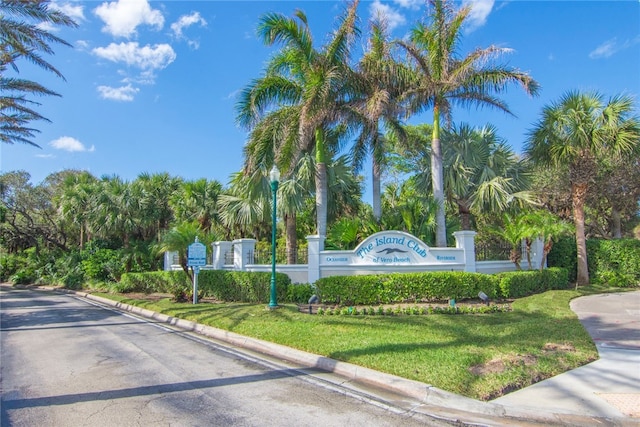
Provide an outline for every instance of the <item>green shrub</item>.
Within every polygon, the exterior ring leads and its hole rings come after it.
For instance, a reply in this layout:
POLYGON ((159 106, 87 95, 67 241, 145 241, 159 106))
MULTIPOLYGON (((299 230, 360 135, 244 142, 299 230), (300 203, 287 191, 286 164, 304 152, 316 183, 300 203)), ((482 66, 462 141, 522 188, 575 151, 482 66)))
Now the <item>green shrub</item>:
POLYGON ((552 268, 541 271, 536 270, 502 273, 494 275, 464 272, 433 272, 348 276, 334 276, 320 279, 315 283, 322 303, 339 304, 343 306, 425 302, 434 301, 476 299, 481 291, 491 299, 520 297, 553 289, 564 289, 568 287, 568 275, 566 269, 552 268))
MULTIPOLYGON (((616 239, 612 240, 594 239, 587 239, 587 256, 590 279, 594 282, 604 283, 614 286, 623 287, 636 286, 640 285, 640 241, 633 239, 616 239)), ((577 254, 575 238, 569 237, 558 240, 553 247, 548 257, 548 267, 561 267, 567 270, 570 282, 575 282, 577 275, 577 254)))
POLYGON ((507 298, 519 298, 547 291, 553 289, 566 289, 569 284, 567 270, 553 267, 541 271, 537 270, 517 271, 500 273, 496 275, 499 280, 499 284, 502 297, 507 298))
POLYGON ((9 278, 9 282, 15 285, 28 284, 34 283, 36 278, 34 272, 28 268, 24 268, 19 270, 9 278))
POLYGON ((603 283, 618 287, 640 286, 640 240, 628 239, 605 240, 597 239, 590 239, 588 242, 588 251, 587 256, 590 276, 594 282, 603 283))
MULTIPOLYGON (((271 274, 260 272, 241 272, 218 270, 201 270, 198 276, 198 294, 200 298, 209 297, 222 301, 237 302, 268 303, 270 299, 270 290, 271 274)), ((182 271, 160 271, 144 273, 124 273, 120 282, 112 286, 114 292, 125 293, 129 292, 160 293, 171 293, 176 300, 190 300, 193 295, 193 284, 187 275, 182 271)), ((276 288, 278 300, 292 302, 287 299, 289 295, 290 279, 286 274, 276 273, 276 288)), ((304 290, 292 291, 292 296, 302 297, 307 295, 309 289, 304 290)))
POLYGON ((479 273, 457 272, 425 272, 421 273, 406 273, 352 276, 335 276, 319 279, 315 284, 322 302, 346 305, 369 305, 444 300, 451 298, 458 299, 464 299, 477 298, 479 291, 483 292, 493 299, 499 296, 498 282, 493 276, 479 273))
POLYGON ((124 271, 123 258, 121 251, 112 249, 101 248, 87 253, 83 253, 84 258, 81 262, 86 278, 90 280, 107 281, 118 281, 124 271))

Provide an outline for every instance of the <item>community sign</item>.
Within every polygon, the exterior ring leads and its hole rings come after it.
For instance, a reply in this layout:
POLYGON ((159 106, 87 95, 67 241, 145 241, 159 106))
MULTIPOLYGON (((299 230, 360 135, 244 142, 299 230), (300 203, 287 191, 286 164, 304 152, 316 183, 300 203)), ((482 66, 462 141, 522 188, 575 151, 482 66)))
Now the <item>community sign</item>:
POLYGON ((409 233, 398 231, 383 231, 374 234, 365 239, 352 251, 331 251, 331 255, 326 255, 321 261, 323 265, 410 265, 451 263, 456 264, 463 262, 463 254, 460 249, 452 248, 430 248, 422 241, 409 233))

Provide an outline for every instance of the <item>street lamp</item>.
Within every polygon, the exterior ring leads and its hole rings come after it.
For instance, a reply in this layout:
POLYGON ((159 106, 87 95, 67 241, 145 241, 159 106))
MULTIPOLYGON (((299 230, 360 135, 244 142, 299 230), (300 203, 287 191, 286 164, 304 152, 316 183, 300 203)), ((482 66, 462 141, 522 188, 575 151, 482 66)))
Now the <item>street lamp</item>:
POLYGON ((273 309, 278 307, 276 293, 276 217, 276 196, 280 177, 280 173, 275 164, 274 165, 269 174, 273 200, 272 213, 272 267, 270 287, 270 297, 269 308, 273 309))

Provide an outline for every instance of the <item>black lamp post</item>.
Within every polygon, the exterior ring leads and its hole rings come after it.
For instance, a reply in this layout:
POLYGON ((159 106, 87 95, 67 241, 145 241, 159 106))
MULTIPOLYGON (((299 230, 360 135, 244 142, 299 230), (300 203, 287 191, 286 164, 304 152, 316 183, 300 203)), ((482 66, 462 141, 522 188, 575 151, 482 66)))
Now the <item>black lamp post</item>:
POLYGON ((280 173, 275 164, 274 165, 270 172, 270 183, 273 197, 272 216, 272 267, 270 289, 270 296, 269 309, 278 308, 276 292, 276 218, 277 220, 276 211, 276 207, 277 191, 280 177, 280 173))

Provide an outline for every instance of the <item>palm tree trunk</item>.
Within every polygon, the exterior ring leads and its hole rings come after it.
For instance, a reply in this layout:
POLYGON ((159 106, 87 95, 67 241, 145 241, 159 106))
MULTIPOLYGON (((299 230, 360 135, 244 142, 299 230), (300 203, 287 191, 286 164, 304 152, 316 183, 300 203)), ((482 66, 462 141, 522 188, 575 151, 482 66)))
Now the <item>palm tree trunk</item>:
POLYGON ((436 247, 447 247, 446 234, 446 223, 444 197, 443 161, 439 134, 439 108, 437 104, 434 108, 433 127, 433 134, 431 148, 431 161, 432 183, 434 198, 437 203, 438 207, 436 215, 436 247))
POLYGON ((327 236, 327 206, 328 198, 326 156, 324 142, 324 135, 322 129, 318 128, 315 132, 316 146, 316 172, 315 176, 316 194, 317 235, 322 236, 327 236))
POLYGON ((621 239, 622 235, 621 230, 621 215, 619 210, 614 207, 612 207, 612 237, 615 239, 621 239))
POLYGON ((372 188, 373 198, 372 202, 373 212, 374 219, 378 222, 380 222, 382 212, 381 211, 381 169, 379 164, 374 157, 372 164, 372 188))
POLYGON ((469 208, 465 205, 458 203, 458 209, 461 226, 462 231, 463 230, 471 230, 471 218, 469 208))
POLYGON ((287 264, 292 265, 297 264, 297 247, 296 224, 296 216, 295 212, 284 215, 285 226, 286 240, 287 264))
POLYGON ((587 257, 585 230, 585 223, 584 206, 587 188, 587 184, 583 183, 578 183, 576 184, 572 184, 572 198, 574 218, 576 233, 577 255, 577 285, 589 285, 589 277, 587 257))

